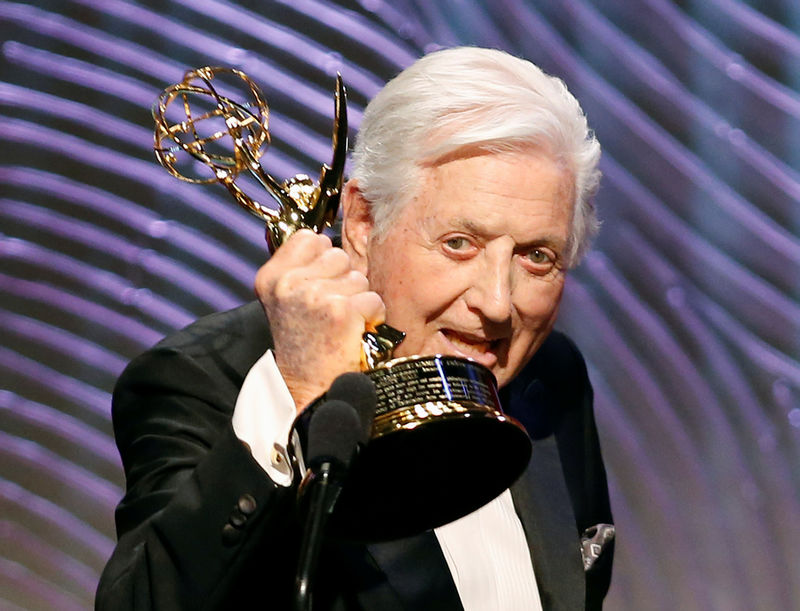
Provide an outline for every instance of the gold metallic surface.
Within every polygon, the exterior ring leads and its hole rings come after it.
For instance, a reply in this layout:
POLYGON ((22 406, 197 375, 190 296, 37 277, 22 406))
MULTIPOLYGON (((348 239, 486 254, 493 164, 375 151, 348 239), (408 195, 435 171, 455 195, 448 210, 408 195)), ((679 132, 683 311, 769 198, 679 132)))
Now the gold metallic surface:
POLYGON ((272 253, 292 234, 302 228, 309 228, 319 233, 332 224, 338 211, 347 146, 346 94, 341 76, 337 76, 335 99, 335 117, 332 141, 333 159, 330 165, 323 165, 318 183, 301 173, 280 183, 261 168, 260 160, 270 141, 268 126, 269 109, 261 89, 244 73, 234 69, 218 67, 204 67, 186 72, 182 82, 169 87, 162 92, 152 110, 155 123, 154 150, 159 163, 178 179, 194 183, 221 183, 241 206, 267 223, 267 241, 272 253), (263 204, 244 192, 234 181, 245 170, 262 186, 277 205, 277 210, 263 204), (185 167, 188 159, 197 161, 211 169, 207 176, 193 176, 185 167), (242 98, 235 99, 226 93, 229 88, 242 98), (225 92, 214 86, 220 79, 225 86, 225 92))
POLYGON ((438 421, 454 417, 479 417, 504 418, 497 391, 496 379, 490 370, 475 361, 451 356, 435 355, 403 357, 381 363, 366 372, 375 384, 378 402, 372 433, 373 439, 400 429, 412 429, 429 421, 438 421))
POLYGON ((373 369, 381 364, 386 363, 392 359, 394 349, 402 342, 405 337, 405 333, 385 324, 374 327, 369 324, 362 338, 362 357, 361 361, 362 371, 367 371, 373 369))
POLYGON ((442 402, 436 401, 416 404, 409 406, 398 406, 375 418, 373 426, 372 437, 377 438, 401 430, 411 430, 428 422, 439 421, 454 418, 463 418, 467 417, 480 418, 490 418, 503 421, 506 417, 500 412, 488 406, 470 402, 442 402))

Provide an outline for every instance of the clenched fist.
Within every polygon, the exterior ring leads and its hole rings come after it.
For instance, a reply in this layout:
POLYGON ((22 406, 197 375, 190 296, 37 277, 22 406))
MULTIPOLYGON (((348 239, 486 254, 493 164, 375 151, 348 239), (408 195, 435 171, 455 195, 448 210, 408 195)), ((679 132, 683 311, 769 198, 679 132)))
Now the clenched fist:
POLYGON ((349 257, 342 249, 333 247, 329 238, 304 229, 291 236, 258 271, 255 282, 255 291, 269 320, 273 335, 275 359, 299 412, 315 398, 327 390, 334 379, 342 373, 360 370, 361 338, 367 323, 378 325, 385 321, 385 308, 380 296, 369 289, 368 280, 363 274, 352 269, 349 257))

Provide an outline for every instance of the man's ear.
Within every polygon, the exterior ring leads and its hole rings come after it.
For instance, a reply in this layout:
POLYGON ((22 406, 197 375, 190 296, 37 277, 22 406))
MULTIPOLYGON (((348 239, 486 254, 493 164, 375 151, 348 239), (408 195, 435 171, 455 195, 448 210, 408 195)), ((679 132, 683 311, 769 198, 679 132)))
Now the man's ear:
POLYGON ((341 200, 343 220, 342 227, 342 247, 348 254, 354 268, 366 275, 368 270, 368 244, 373 225, 372 217, 369 204, 365 199, 355 179, 351 179, 344 185, 341 200))

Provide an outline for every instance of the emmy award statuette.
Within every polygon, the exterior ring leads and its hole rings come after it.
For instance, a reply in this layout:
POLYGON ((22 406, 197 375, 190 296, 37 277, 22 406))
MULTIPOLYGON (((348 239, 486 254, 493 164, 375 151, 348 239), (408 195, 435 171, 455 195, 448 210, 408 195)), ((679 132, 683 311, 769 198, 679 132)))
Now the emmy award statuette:
MULTIPOLYGON (((502 411, 493 372, 470 359, 441 355, 393 358, 393 351, 406 334, 387 325, 366 329, 362 341, 362 369, 375 383, 378 402, 370 440, 354 464, 330 521, 331 533, 359 540, 383 540, 413 535, 462 517, 488 502, 510 486, 526 468, 531 452, 530 440, 522 426, 502 411)), ((259 161, 270 141, 267 104, 261 90, 246 74, 230 68, 206 67, 187 72, 182 82, 164 90, 153 107, 156 158, 173 176, 193 183, 221 183, 239 204, 266 223, 268 247, 272 253, 294 232, 304 227, 319 232, 332 225, 338 209, 347 147, 347 119, 345 89, 340 75, 336 81, 332 163, 324 166, 316 183, 302 173, 280 183, 264 171, 259 161), (271 199, 273 206, 267 206, 247 194, 235 181, 243 172, 251 176, 271 199)))

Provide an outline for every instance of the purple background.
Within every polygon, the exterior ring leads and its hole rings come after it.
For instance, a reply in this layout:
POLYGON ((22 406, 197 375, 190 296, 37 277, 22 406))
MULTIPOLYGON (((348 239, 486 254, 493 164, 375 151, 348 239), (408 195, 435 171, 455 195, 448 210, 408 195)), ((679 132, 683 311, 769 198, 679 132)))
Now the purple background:
POLYGON ((582 103, 604 146, 604 181, 597 202, 605 224, 595 249, 569 280, 560 326, 574 337, 588 359, 618 526, 617 560, 608 609, 800 609, 800 36, 800 6, 793 0, 494 0, 342 0, 242 1, 204 0, 41 0, 31 3, 0 2, 0 573, 0 608, 74 609, 90 607, 99 573, 114 544, 113 509, 124 485, 109 422, 110 391, 125 362, 164 335, 201 315, 251 299, 253 272, 265 258, 262 226, 234 205, 221 187, 182 184, 153 161, 150 107, 163 87, 180 80, 185 69, 210 64, 239 67, 261 84, 270 102, 273 144, 262 163, 277 178, 304 171, 314 175, 329 157, 334 73, 341 71, 349 89, 351 126, 357 127, 363 106, 385 80, 428 49, 457 44, 495 46, 520 54, 564 78, 582 103))

